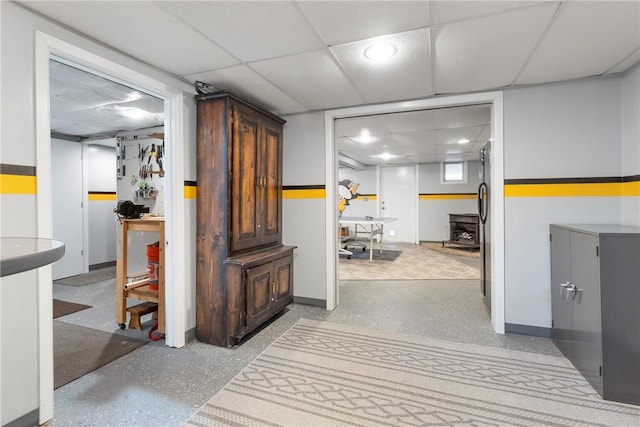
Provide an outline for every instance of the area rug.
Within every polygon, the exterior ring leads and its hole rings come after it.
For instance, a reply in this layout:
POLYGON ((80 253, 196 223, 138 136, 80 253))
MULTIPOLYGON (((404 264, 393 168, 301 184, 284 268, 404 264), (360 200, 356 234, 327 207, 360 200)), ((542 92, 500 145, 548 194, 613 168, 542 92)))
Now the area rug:
POLYGON ((458 246, 451 245, 447 245, 443 246, 441 242, 420 242, 420 245, 425 247, 429 249, 440 253, 473 258, 480 258, 480 249, 474 249, 458 246))
POLYGON ((640 408, 602 400, 566 358, 540 355, 496 348, 434 340, 414 336, 384 333, 371 329, 302 319, 269 347, 246 368, 185 422, 185 426, 251 425, 316 426, 342 425, 365 426, 530 426, 539 425, 562 426, 637 426, 640 419, 640 408))
MULTIPOLYGON (((403 250, 393 262, 386 260, 378 260, 374 258, 373 262, 354 261, 340 255, 338 264, 339 280, 430 280, 434 279, 445 280, 480 279, 480 270, 459 261, 450 256, 430 250, 421 245, 409 244, 394 244, 395 248, 403 250)), ((374 253, 379 251, 374 248, 374 253)))
MULTIPOLYGON (((381 251, 375 248, 372 253, 372 258, 373 260, 393 262, 403 251, 391 250, 385 250, 381 251)), ((353 254, 349 256, 340 254, 340 258, 343 258, 353 260, 357 262, 365 261, 369 262, 371 258, 370 257, 370 253, 368 249, 364 251, 359 249, 352 250, 348 250, 353 254)))
POLYGON ((87 273, 83 274, 60 279, 54 280, 53 283, 58 284, 77 286, 82 286, 91 284, 107 280, 116 278, 116 267, 112 266, 91 271, 87 273))
POLYGON ((54 354, 54 390, 146 344, 147 341, 93 329, 60 321, 53 321, 54 354))
POLYGON ((71 302, 55 299, 53 299, 53 317, 54 319, 86 309, 90 308, 93 306, 71 302))

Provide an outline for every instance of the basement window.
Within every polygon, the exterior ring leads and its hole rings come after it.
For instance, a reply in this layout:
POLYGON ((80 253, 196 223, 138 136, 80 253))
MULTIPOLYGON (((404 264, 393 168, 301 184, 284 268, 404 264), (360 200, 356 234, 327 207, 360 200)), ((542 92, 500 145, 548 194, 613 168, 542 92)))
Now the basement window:
POLYGON ((461 161, 457 162, 449 162, 441 163, 441 183, 467 183, 467 162, 461 161))

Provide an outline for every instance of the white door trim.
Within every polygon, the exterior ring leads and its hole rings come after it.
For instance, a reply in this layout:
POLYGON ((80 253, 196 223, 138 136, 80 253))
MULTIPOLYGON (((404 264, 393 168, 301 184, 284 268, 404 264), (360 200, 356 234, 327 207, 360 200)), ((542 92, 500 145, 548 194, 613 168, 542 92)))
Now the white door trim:
POLYGON ((334 138, 334 121, 339 118, 436 108, 485 103, 492 104, 492 159, 491 180, 492 184, 491 217, 492 302, 491 321, 496 333, 504 334, 505 315, 504 286, 504 186, 503 91, 490 92, 438 97, 411 101, 372 105, 325 111, 325 145, 326 163, 325 167, 326 217, 326 262, 327 270, 326 307, 331 311, 338 305, 337 252, 337 231, 338 227, 337 204, 337 155, 334 138))
MULTIPOLYGON (((186 250, 184 227, 184 155, 182 147, 186 145, 184 141, 184 92, 177 88, 40 31, 35 32, 35 118, 36 130, 37 228, 38 237, 52 238, 51 167, 49 61, 52 56, 67 61, 113 80, 133 86, 165 100, 165 127, 167 154, 167 170, 165 214, 169 220, 166 224, 166 258, 171 260, 166 269, 166 290, 168 303, 166 309, 166 346, 181 347, 185 345, 186 320, 185 316, 186 282, 185 278, 186 250)), ((39 387, 40 424, 53 418, 53 370, 52 275, 50 266, 40 269, 38 275, 39 387)))

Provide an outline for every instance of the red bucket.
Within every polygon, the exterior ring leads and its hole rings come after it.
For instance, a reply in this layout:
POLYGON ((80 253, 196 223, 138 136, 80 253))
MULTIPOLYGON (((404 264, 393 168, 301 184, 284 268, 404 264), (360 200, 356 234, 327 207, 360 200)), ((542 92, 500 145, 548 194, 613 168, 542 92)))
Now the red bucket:
POLYGON ((147 245, 147 253, 148 264, 147 268, 149 284, 149 288, 153 290, 158 290, 158 279, 159 257, 159 242, 147 245))

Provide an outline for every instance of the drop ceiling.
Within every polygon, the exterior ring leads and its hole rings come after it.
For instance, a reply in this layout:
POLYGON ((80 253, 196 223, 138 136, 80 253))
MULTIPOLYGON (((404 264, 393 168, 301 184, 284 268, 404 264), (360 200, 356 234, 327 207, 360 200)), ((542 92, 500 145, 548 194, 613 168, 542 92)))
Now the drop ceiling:
POLYGON ((115 2, 107 1, 27 1, 20 4, 75 30, 190 83, 198 80, 232 92, 281 115, 369 104, 417 99, 438 95, 478 91, 620 73, 640 62, 640 2, 636 1, 409 1, 280 1, 274 2, 158 1, 115 2), (364 58, 363 50, 378 39, 396 45, 397 53, 387 64, 374 63, 364 58))

